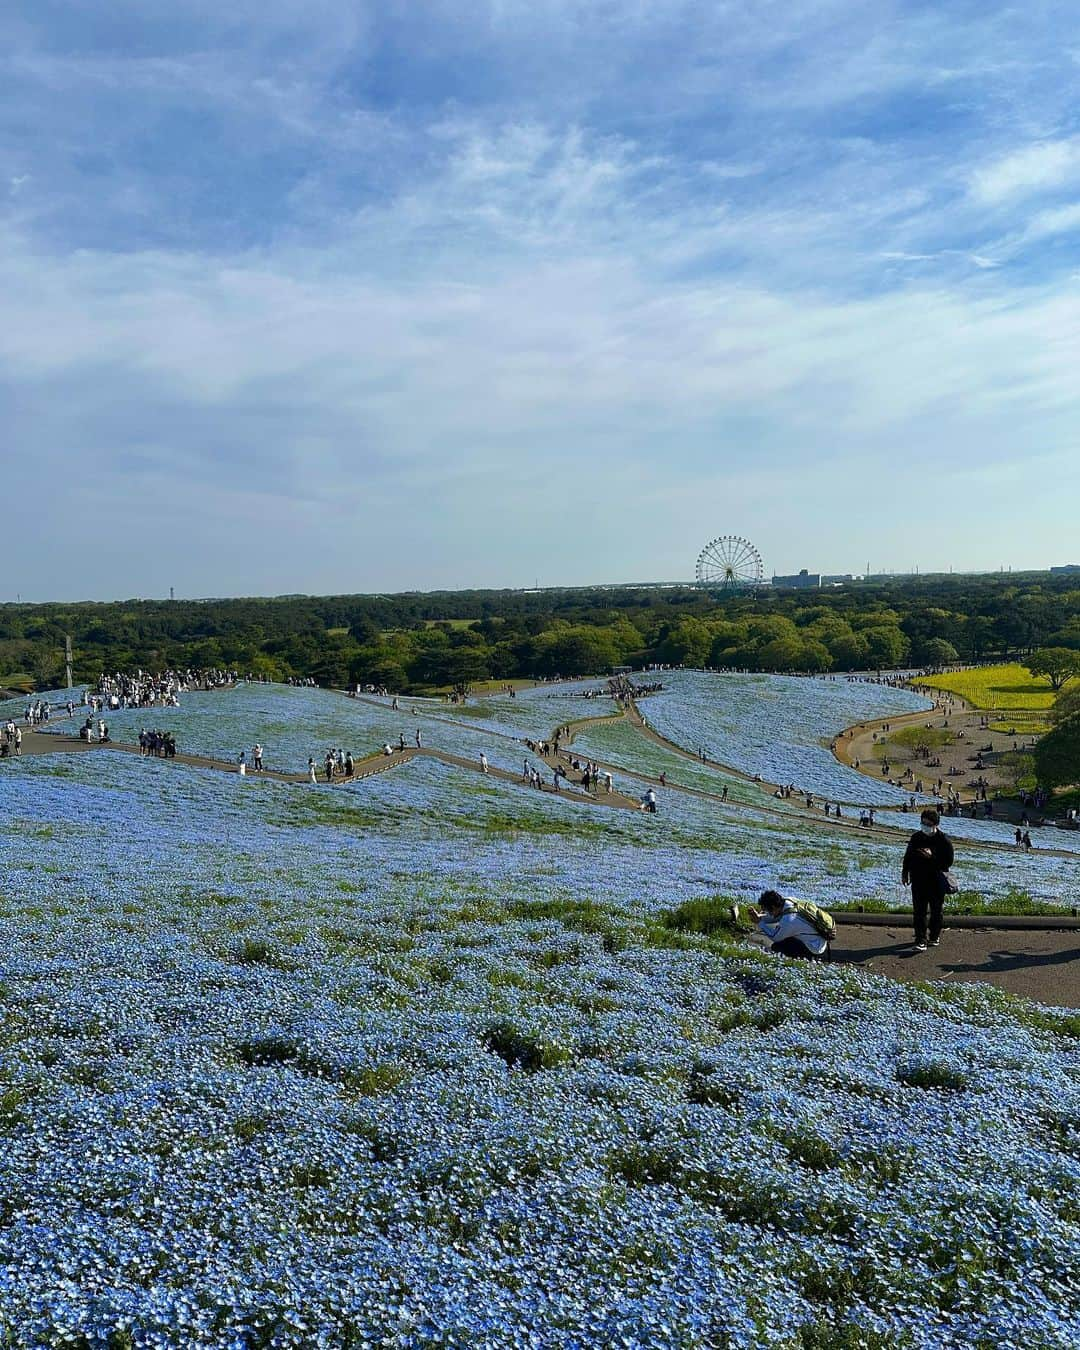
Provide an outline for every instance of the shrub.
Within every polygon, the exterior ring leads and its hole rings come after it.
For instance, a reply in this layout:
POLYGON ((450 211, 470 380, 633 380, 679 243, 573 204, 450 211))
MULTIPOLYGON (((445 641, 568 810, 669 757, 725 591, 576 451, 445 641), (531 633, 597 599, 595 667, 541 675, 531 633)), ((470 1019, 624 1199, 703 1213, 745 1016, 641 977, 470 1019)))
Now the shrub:
POLYGON ((673 910, 667 911, 661 915, 661 923, 667 928, 679 932, 709 935, 719 933, 728 935, 741 934, 750 931, 751 926, 741 913, 735 918, 737 908, 731 899, 719 896, 689 899, 673 910))
POLYGON ((957 1091, 967 1088, 969 1080, 965 1074, 941 1062, 932 1061, 899 1069, 897 1073, 897 1080, 907 1086, 926 1090, 937 1089, 957 1091))
POLYGON ((504 1060, 508 1067, 531 1073, 562 1066, 572 1058, 572 1051, 565 1046, 546 1040, 538 1033, 521 1030, 506 1020, 500 1020, 489 1027, 481 1038, 484 1048, 504 1060))

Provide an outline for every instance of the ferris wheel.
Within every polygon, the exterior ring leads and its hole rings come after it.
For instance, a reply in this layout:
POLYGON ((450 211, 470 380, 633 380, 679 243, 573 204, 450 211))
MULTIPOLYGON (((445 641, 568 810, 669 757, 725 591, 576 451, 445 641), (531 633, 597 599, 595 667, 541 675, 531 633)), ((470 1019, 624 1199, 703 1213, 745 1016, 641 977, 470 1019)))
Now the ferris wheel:
POLYGON ((696 575, 697 584, 703 587, 719 587, 731 589, 761 585, 764 581, 764 566, 762 556, 752 542, 739 536, 725 535, 710 542, 701 552, 697 560, 696 575))

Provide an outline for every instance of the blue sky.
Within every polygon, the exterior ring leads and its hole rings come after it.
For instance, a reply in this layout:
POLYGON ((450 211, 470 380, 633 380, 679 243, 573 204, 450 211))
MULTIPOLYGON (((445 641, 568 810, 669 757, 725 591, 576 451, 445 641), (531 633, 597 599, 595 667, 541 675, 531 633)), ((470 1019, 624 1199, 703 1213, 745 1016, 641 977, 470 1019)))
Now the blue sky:
POLYGON ((0 19, 0 461, 9 509, 0 539, 0 599, 318 592, 689 578, 699 547, 721 532, 751 536, 770 570, 1038 566, 1080 560, 1080 13, 1057 0, 1014 5, 836 0, 398 2, 394 0, 114 0, 106 7, 12 0, 0 19))

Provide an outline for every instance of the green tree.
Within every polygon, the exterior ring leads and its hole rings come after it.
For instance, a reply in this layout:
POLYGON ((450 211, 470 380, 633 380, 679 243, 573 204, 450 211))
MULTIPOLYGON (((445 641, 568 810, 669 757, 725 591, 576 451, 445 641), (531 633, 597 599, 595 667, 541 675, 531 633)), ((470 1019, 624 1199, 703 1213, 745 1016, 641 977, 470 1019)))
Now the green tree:
POLYGON ((36 647, 33 652, 30 668, 37 689, 48 689, 55 686, 62 664, 62 660, 59 652, 51 647, 36 647))
POLYGON ((828 643, 834 666, 839 670, 863 670, 869 666, 869 643, 863 633, 848 633, 828 643))
POLYGON ((957 663, 960 659, 958 651, 949 641, 939 637, 934 637, 925 640, 918 646, 918 660, 923 664, 936 667, 941 667, 957 663))
POLYGON ((766 642, 757 652, 757 660, 761 669, 775 671, 790 671, 806 668, 803 664, 804 652, 807 646, 798 635, 785 635, 766 642))
POLYGON ((1035 768, 1038 780, 1042 785, 1051 788, 1080 784, 1080 715, 1074 715, 1067 718, 1038 740, 1034 750, 1035 768))
POLYGON ((909 647, 908 641, 899 628, 891 625, 883 625, 864 629, 862 635, 868 643, 868 658, 873 669, 894 669, 902 665, 907 658, 909 647))
POLYGON ((1074 715, 1080 715, 1080 684, 1068 690, 1064 690, 1058 694, 1052 706, 1050 714, 1051 720, 1055 723, 1059 723, 1074 715))
POLYGON ((801 648, 798 669, 818 673, 827 671, 832 668, 833 660, 827 647, 820 641, 810 640, 802 643, 801 648))
POLYGON ((1055 692, 1059 692, 1068 681, 1080 675, 1080 652, 1061 647, 1036 649, 1026 663, 1027 668, 1035 677, 1045 677, 1055 692))
POLYGON ((1034 788, 1038 781, 1035 758, 1033 754, 1017 751, 1011 751, 1001 756, 999 763, 1005 778, 1015 791, 1034 788))
POLYGON ((659 659, 667 663, 700 667, 707 664, 713 644, 713 634, 711 628, 702 620, 690 617, 680 621, 672 626, 659 648, 659 659))

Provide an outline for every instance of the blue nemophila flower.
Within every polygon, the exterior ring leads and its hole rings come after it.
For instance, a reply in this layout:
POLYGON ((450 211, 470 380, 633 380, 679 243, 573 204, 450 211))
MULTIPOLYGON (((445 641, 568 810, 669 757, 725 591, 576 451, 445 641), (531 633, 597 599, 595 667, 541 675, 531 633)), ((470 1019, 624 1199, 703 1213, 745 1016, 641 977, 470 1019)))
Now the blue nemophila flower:
MULTIPOLYGON (((746 894, 775 876, 784 849, 815 888, 841 887, 818 834, 796 822, 666 795, 661 818, 592 811, 513 787, 477 794, 477 775, 427 762, 334 794, 98 754, 0 765, 4 1051, 0 1091, 0 1332, 12 1346, 129 1343, 139 1346, 370 1346, 788 1345, 843 1324, 917 1347, 1067 1345, 1080 1313, 1076 1273, 1080 1050, 1061 1014, 1024 1019, 981 991, 898 989, 859 971, 799 968, 745 951, 657 945, 645 920, 681 899, 717 892, 746 894)), ((896 870, 899 850, 878 843, 868 885, 896 870)), ((1074 876, 1075 862, 1043 859, 1045 883, 1074 876)))

